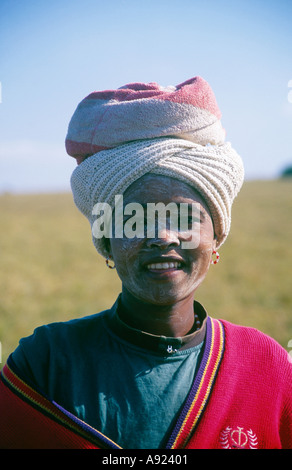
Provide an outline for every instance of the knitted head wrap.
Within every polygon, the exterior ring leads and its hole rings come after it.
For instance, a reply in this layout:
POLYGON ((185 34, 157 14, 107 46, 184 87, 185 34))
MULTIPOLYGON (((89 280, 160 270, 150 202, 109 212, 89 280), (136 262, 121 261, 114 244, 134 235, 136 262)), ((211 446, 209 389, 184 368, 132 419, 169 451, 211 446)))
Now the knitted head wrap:
MULTIPOLYGON (((210 209, 217 239, 217 249, 223 244, 230 230, 231 216, 231 206, 243 183, 244 173, 242 161, 230 144, 224 142, 225 132, 221 124, 221 114, 212 90, 206 81, 198 76, 175 87, 162 88, 157 83, 143 84, 134 82, 116 90, 91 93, 79 104, 70 122, 66 140, 66 147, 68 154, 76 158, 78 165, 71 176, 71 185, 75 203, 92 225, 96 218, 92 212, 94 205, 98 202, 107 203, 113 207, 115 196, 123 194, 132 183, 147 173, 158 174, 176 178, 192 186, 200 193, 210 209)), ((92 238, 98 252, 104 256, 108 255, 104 238, 92 238)))

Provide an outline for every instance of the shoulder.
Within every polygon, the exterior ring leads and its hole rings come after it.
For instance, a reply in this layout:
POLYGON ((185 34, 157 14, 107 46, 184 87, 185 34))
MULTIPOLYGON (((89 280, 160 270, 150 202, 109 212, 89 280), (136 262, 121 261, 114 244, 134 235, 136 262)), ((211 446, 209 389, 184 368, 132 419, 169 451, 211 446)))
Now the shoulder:
POLYGON ((225 320, 220 320, 224 327, 225 337, 225 346, 227 354, 230 354, 234 359, 236 358, 246 364, 246 363, 250 362, 254 368, 271 369, 285 370, 290 377, 292 377, 292 366, 291 359, 287 351, 274 339, 268 335, 254 328, 238 325, 236 325, 225 320))
POLYGON ((83 351, 85 346, 89 344, 93 341, 97 342, 102 335, 104 319, 111 310, 106 310, 99 313, 76 319, 63 322, 56 322, 37 327, 30 336, 25 337, 20 340, 18 346, 12 354, 11 358, 19 370, 23 371, 24 375, 30 375, 32 370, 39 367, 41 368, 49 362, 57 358, 59 362, 64 357, 74 356, 77 351, 83 351))
POLYGON ((66 340, 67 337, 70 342, 73 338, 77 339, 79 338, 81 339, 89 334, 93 330, 99 329, 108 311, 107 310, 102 312, 81 318, 76 319, 63 322, 56 322, 40 326, 35 329, 32 335, 27 337, 20 340, 20 344, 24 345, 35 341, 41 341, 46 340, 48 341, 56 339, 62 339, 66 340))
POLYGON ((242 352, 250 351, 251 353, 256 352, 261 354, 268 355, 282 356, 284 354, 287 359, 287 352, 276 340, 256 328, 238 325, 229 322, 225 320, 220 320, 224 327, 226 339, 228 346, 242 347, 242 352))

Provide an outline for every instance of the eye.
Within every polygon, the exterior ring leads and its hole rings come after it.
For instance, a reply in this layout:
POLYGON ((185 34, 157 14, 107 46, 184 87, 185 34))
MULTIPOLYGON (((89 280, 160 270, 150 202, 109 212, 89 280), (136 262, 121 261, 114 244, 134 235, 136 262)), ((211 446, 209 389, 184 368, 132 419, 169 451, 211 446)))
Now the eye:
POLYGON ((200 224, 202 220, 201 219, 200 214, 201 213, 196 210, 195 211, 189 210, 188 213, 181 212, 179 216, 179 226, 181 231, 192 230, 195 224, 200 224))
POLYGON ((188 218, 188 223, 191 228, 194 223, 201 223, 201 220, 199 216, 197 215, 189 215, 188 218))

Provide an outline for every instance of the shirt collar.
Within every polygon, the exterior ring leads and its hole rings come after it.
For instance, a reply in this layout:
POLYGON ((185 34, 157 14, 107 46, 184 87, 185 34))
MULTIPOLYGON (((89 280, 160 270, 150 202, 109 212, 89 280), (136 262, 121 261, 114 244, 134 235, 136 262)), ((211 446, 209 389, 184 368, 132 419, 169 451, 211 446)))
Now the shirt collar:
POLYGON ((194 300, 194 310, 200 319, 201 327, 199 330, 191 332, 183 337, 169 337, 152 334, 129 326, 119 317, 120 301, 120 295, 112 308, 109 312, 109 316, 107 317, 108 325, 117 336, 135 345, 167 356, 180 351, 191 348, 200 344, 204 341, 206 330, 206 326, 208 314, 202 305, 198 302, 194 300))

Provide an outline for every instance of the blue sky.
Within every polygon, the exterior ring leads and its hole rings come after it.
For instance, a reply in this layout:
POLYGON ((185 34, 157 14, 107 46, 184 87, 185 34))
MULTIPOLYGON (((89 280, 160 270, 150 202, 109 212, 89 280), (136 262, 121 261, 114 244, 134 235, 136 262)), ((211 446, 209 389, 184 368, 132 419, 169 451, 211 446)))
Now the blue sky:
POLYGON ((70 177, 76 162, 66 154, 64 144, 68 123, 79 101, 92 91, 116 88, 132 81, 157 82, 162 85, 176 85, 198 74, 207 80, 214 90, 222 115, 222 122, 227 132, 227 138, 242 157, 245 165, 246 179, 277 177, 283 168, 292 163, 292 104, 287 97, 292 88, 292 0, 235 0, 231 1, 161 0, 134 1, 102 0, 0 0, 0 72, 1 92, 0 115, 0 191, 22 192, 61 191, 70 189, 70 177))

